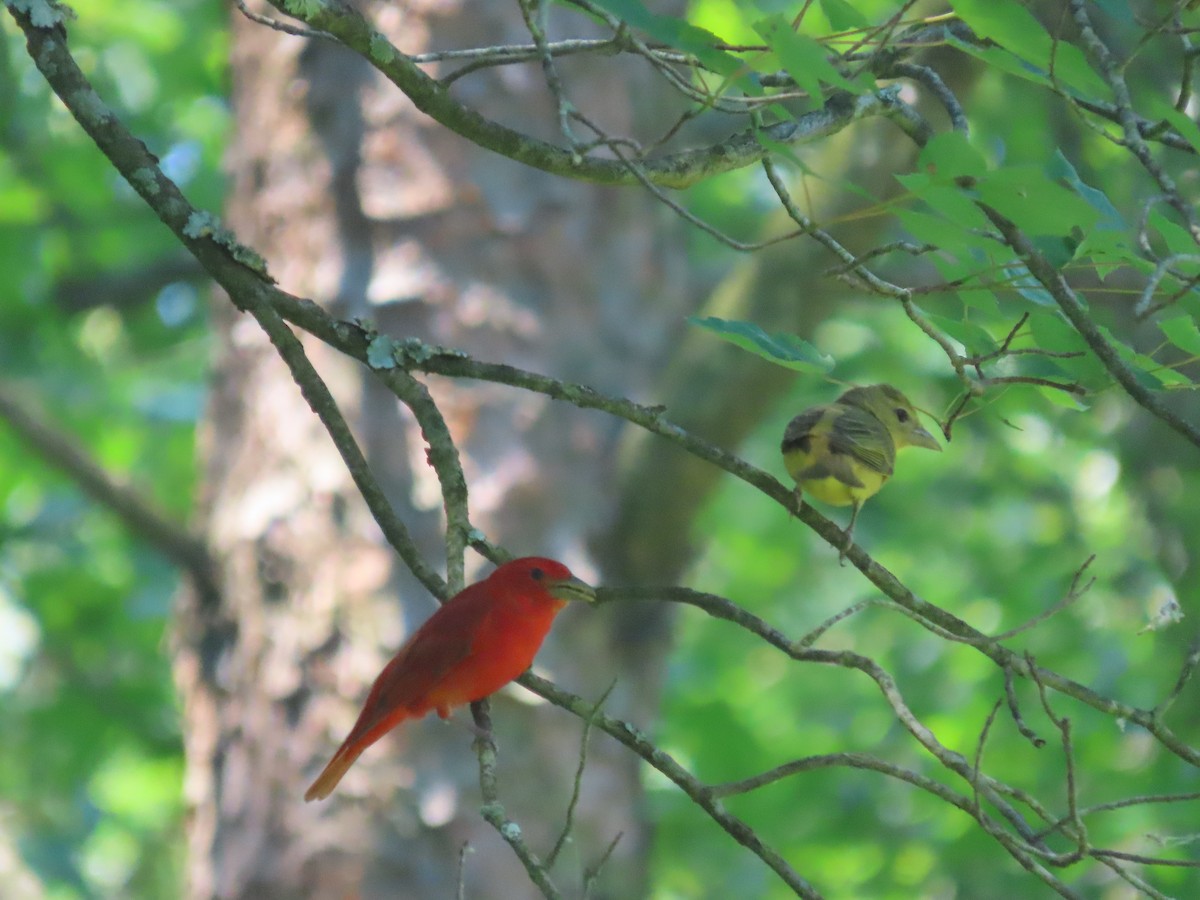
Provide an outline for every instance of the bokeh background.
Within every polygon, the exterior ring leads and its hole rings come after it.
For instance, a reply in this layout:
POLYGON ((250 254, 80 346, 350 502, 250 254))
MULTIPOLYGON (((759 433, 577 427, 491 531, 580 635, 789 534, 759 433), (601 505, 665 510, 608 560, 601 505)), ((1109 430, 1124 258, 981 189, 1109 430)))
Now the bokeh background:
MULTIPOLYGON (((199 718, 180 660, 213 624, 198 616, 177 561, 81 485, 73 460, 84 456, 228 561, 242 540, 274 565, 321 544, 321 524, 348 515, 355 541, 378 547, 378 535, 329 500, 329 516, 273 543, 293 511, 347 492, 310 414, 281 370, 267 391, 256 367, 273 365, 242 322, 49 93, 7 16, 0 30, 0 477, 0 881, 21 898, 253 896, 255 867, 281 897, 291 876, 272 867, 285 848, 358 854, 293 808, 317 758, 333 746, 378 663, 432 607, 428 596, 368 553, 351 558, 363 585, 271 574, 284 596, 266 600, 318 624, 294 626, 296 666, 215 676, 200 697, 247 696, 241 685, 286 682, 262 709, 301 705, 294 757, 266 755, 275 794, 240 827, 289 834, 235 864, 220 851, 222 775, 185 786, 188 729, 235 727, 199 718), (282 468, 305 488, 235 540, 221 516, 252 515, 247 486, 220 474, 247 419, 297 445, 282 468)), ((690 228, 636 188, 583 188, 493 160, 415 116, 350 57, 251 25, 215 3, 79 0, 70 47, 95 85, 199 207, 228 210, 241 238, 264 253, 285 288, 407 333, 667 408, 668 416, 784 479, 777 441, 789 417, 852 383, 892 382, 932 414, 944 415, 960 390, 943 354, 895 306, 828 277, 829 257, 797 241, 743 255, 690 228), (837 362, 829 377, 791 374, 685 323, 688 314, 741 318, 800 335, 837 362), (330 133, 360 149, 349 171, 330 133)), ((1194 631, 1200 480, 1196 451, 1110 388, 1076 404, 1027 386, 992 390, 957 423, 943 454, 904 453, 895 480, 861 513, 855 539, 918 594, 989 633, 1006 631, 1056 604, 1086 560, 1095 583, 1074 605, 1012 640, 1046 666, 1123 701, 1150 708, 1172 689, 1194 631), (1173 626, 1156 618, 1174 600, 1186 616, 1173 626)), ((725 596, 796 638, 876 590, 774 501, 600 414, 526 399, 487 385, 471 396, 433 379, 465 461, 483 527, 513 552, 551 552, 605 583, 681 583, 725 596)), ((925 760, 867 678, 846 669, 795 664, 743 631, 689 609, 574 617, 545 668, 591 699, 617 677, 613 706, 706 782, 734 781, 803 755, 868 752, 963 788, 925 760)), ((726 803, 831 898, 991 898, 1049 895, 964 814, 906 784, 854 768, 803 773, 726 803)), ((711 824, 679 790, 599 735, 592 812, 612 788, 633 825, 596 896, 670 898, 790 896, 774 874, 711 824)), ((1041 87, 936 47, 929 53, 968 108, 974 145, 999 160, 1045 165, 1058 149, 1133 222, 1150 189, 1124 152, 1090 133, 1041 87)), ((912 709, 950 747, 971 758, 1005 680, 986 658, 879 604, 837 625, 819 644, 868 654, 895 675, 912 709)), ((396 829, 370 851, 383 856, 441 847, 421 877, 373 869, 362 896, 387 895, 388 885, 454 884, 460 820, 477 820, 468 738, 438 730, 451 749, 421 750, 427 726, 390 748, 409 762, 349 791, 372 811, 349 840, 386 818, 396 829)), ((904 236, 886 206, 916 153, 887 123, 867 122, 803 150, 796 191, 856 250, 904 236)), ((1071 717, 1079 795, 1089 805, 1135 795, 1200 793, 1200 774, 1141 733, 1058 695, 1055 713, 1071 717)), ((422 468, 412 422, 355 367, 324 363, 376 463, 436 557, 439 500, 422 468)), ((1018 686, 1025 716, 1049 745, 1036 750, 1001 713, 983 753, 988 770, 1065 813, 1063 752, 1030 684, 1018 686)), ((675 199, 737 238, 752 241, 787 227, 759 168, 710 178, 675 199)), ((1167 856, 1197 839, 1195 802, 1116 809, 1090 819, 1095 844, 1167 856)), ((579 104, 635 131, 673 104, 639 72, 612 74, 595 58, 564 67, 579 104)), ((483 32, 521 39, 511 14, 451 2, 376 14, 421 46, 466 46, 483 32)), ((463 96, 499 115, 525 115, 555 136, 533 64, 521 75, 466 80, 463 96)), ((496 714, 523 723, 501 738, 501 753, 521 757, 528 728, 562 732, 555 791, 568 791, 579 725, 557 709, 501 700, 496 714)), ((1080 273, 1096 315, 1147 354, 1163 337, 1127 313, 1135 282, 1080 273)), ((689 18, 732 42, 753 41, 747 5, 698 0, 689 18)), ((1131 53, 1153 4, 1097 4, 1107 39, 1131 53)), ((1179 56, 1143 54, 1127 73, 1136 92, 1169 93, 1179 56)), ((1067 876, 1085 897, 1130 897, 1129 888, 1098 867, 1067 876)), ((1200 738, 1194 685, 1178 699, 1171 724, 1194 745, 1200 738)), ((1157 889, 1181 898, 1200 889, 1194 868, 1155 870, 1157 889)), ((583 868, 615 834, 602 817, 567 867, 583 868)), ((737 128, 704 119, 676 139, 684 146, 737 128)), ((949 293, 928 298, 931 312, 963 320, 963 301, 949 293)), ((1016 318, 1000 307, 975 319, 1000 337, 1016 318)), ((1195 166, 1181 155, 1167 160, 1194 197, 1195 166)), ((887 266, 897 280, 929 278, 919 261, 887 266)), ((1190 391, 1174 401, 1194 421, 1200 412, 1190 391)), ((888 3, 860 3, 872 21, 894 10, 888 3)), ((271 728, 273 714, 249 708, 245 718, 271 728)), ((1186 375, 1193 361, 1169 354, 1165 361, 1186 375)), ((1060 4, 1030 5, 1049 22, 1060 4)))

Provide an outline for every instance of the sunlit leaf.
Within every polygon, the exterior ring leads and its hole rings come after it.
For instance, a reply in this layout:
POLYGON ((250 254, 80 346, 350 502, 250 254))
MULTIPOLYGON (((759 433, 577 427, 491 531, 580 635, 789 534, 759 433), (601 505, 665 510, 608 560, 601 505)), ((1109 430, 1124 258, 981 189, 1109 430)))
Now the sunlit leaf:
POLYGON ((680 18, 652 13, 640 0, 595 0, 595 6, 606 10, 632 27, 665 44, 695 56, 709 68, 721 75, 730 77, 749 72, 745 63, 735 55, 718 49, 719 38, 707 30, 691 24, 680 18))
POLYGON ((972 29, 978 36, 991 40, 1048 75, 1052 72, 1054 78, 1085 95, 1105 97, 1109 93, 1107 83, 1091 68, 1080 49, 1067 41, 1054 41, 1030 11, 1014 0, 955 0, 952 4, 955 11, 972 29))
POLYGON ((833 29, 840 32, 869 28, 870 22, 859 9, 844 0, 819 0, 821 8, 833 29))
POLYGON ((1018 261, 1004 267, 1003 271, 1008 285, 1026 299, 1040 306, 1051 307, 1057 307, 1057 303, 1052 296, 1027 268, 1024 263, 1018 261))
POLYGON ((1049 177, 1062 179, 1100 215, 1095 224, 1095 229, 1115 231, 1126 231, 1127 227, 1125 220, 1106 194, 1101 190, 1083 182, 1075 168, 1059 149, 1055 149, 1047 168, 1049 177))
POLYGON ((987 165, 982 155, 970 143, 965 136, 956 131, 948 131, 934 136, 921 151, 919 158, 919 166, 933 173, 938 180, 948 180, 962 177, 979 178, 987 173, 987 165))
POLYGON ((1198 250, 1196 242, 1189 231, 1164 215, 1157 210, 1152 210, 1148 218, 1148 223, 1161 237, 1170 254, 1185 255, 1197 254, 1198 250))
POLYGON ((1140 384, 1151 389, 1159 389, 1165 386, 1183 386, 1191 384, 1191 380, 1177 371, 1167 368, 1160 362, 1135 350, 1104 326, 1097 326, 1099 331, 1125 364, 1129 367, 1140 384))
POLYGON ((997 342, 986 329, 969 320, 949 317, 935 314, 925 313, 926 317, 939 329, 960 343, 968 355, 980 355, 988 353, 997 348, 997 342))
POLYGON ((1099 218, 1099 213, 1084 199, 1053 181, 1035 167, 1022 166, 995 170, 977 183, 976 189, 981 199, 1030 235, 1063 235, 1075 228, 1086 230, 1092 227, 1099 218))
POLYGON ((805 92, 814 98, 822 98, 824 91, 823 84, 858 93, 870 87, 870 82, 852 83, 828 60, 829 50, 823 45, 806 35, 795 33, 787 19, 780 15, 773 15, 755 23, 755 30, 779 57, 785 69, 805 92))
POLYGON ((1172 344, 1190 354, 1200 357, 1200 329, 1193 318, 1185 315, 1159 321, 1158 326, 1172 344))
POLYGON ((1190 143, 1194 150, 1200 153, 1200 127, 1191 117, 1156 98, 1151 98, 1150 110, 1152 114, 1162 118, 1169 122, 1182 137, 1190 143))
POLYGON ((824 374, 833 368, 834 360, 797 336, 785 333, 769 334, 753 323, 738 321, 729 321, 713 317, 701 318, 693 316, 688 318, 688 322, 711 332, 722 339, 782 366, 792 369, 817 374, 824 374))

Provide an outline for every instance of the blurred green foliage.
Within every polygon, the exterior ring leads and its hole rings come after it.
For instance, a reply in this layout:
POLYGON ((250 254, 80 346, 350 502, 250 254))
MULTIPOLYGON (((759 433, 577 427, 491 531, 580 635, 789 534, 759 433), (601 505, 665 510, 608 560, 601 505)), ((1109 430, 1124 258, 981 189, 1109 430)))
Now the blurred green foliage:
MULTIPOLYGON (((1139 416, 1112 392, 1086 412, 1068 411, 1021 387, 960 423, 942 456, 905 451, 898 459, 896 476, 860 515, 856 540, 922 598, 947 609, 988 634, 1008 631, 1056 604, 1069 590, 1073 573, 1093 552, 1095 585, 1069 608, 1006 644, 1033 653, 1038 663, 1127 702, 1151 707, 1170 690, 1187 650, 1185 628, 1142 632, 1163 602, 1173 597, 1192 609, 1198 587, 1163 570, 1141 476, 1125 468, 1120 436, 1139 416)), ((734 626, 689 609, 683 614, 656 736, 665 748, 709 783, 739 780, 807 755, 855 751, 877 756, 967 792, 963 781, 948 776, 898 723, 873 681, 853 670, 794 662, 734 626)), ((801 773, 725 802, 830 898, 1003 897, 1050 895, 962 813, 919 789, 871 771, 843 768, 801 773)), ((838 567, 836 551, 745 485, 729 481, 695 527, 706 550, 687 583, 730 598, 796 639, 853 603, 879 595, 854 569, 838 567)), ((894 676, 911 709, 948 748, 972 759, 992 705, 1004 697, 1004 674, 972 648, 937 638, 887 606, 872 606, 834 626, 816 646, 867 654, 894 676)), ((790 891, 704 820, 668 785, 648 781, 659 823, 654 884, 656 898, 733 896, 786 897, 790 891)), ((1072 719, 1082 804, 1091 805, 1132 795, 1200 791, 1200 774, 1133 730, 1074 701, 1051 693, 1055 714, 1072 719)), ((910 341, 914 330, 899 311, 871 310, 871 340, 850 355, 833 348, 841 331, 857 331, 866 312, 852 304, 825 321, 814 341, 839 359, 838 376, 856 384, 890 380, 927 409, 942 410, 956 384, 935 374, 939 355, 910 341)), ((1022 714, 1047 745, 1037 750, 1019 734, 1003 709, 988 737, 984 770, 1039 797, 1055 814, 1066 814, 1062 749, 1031 684, 1017 684, 1022 714)), ((1194 804, 1150 806, 1102 814, 1091 820, 1095 841, 1154 856, 1164 850, 1154 839, 1194 834, 1194 804)), ((778 438, 795 411, 836 397, 839 387, 806 379, 741 452, 785 480, 778 438)), ((1194 871, 1158 869, 1152 882, 1171 895, 1196 884, 1194 871)), ((1200 729, 1182 701, 1171 721, 1187 740, 1200 739, 1200 729)), ((1085 880, 1079 889, 1100 897, 1103 884, 1085 880)), ((847 511, 823 507, 822 511, 844 525, 847 511)), ((1193 481, 1193 472, 1181 467, 1171 475, 1193 481)), ((1191 517, 1191 541, 1199 537, 1200 522, 1191 517)))
MULTIPOLYGON (((22 444, 7 428, 0 428, 0 717, 0 844, 19 853, 0 852, 0 894, 34 876, 47 898, 178 896, 182 858, 181 746, 166 628, 179 573, 22 444)), ((0 38, 0 261, 0 375, 5 389, 45 417, 118 478, 127 480, 182 523, 193 504, 194 428, 204 398, 207 345, 203 281, 185 264, 160 268, 180 251, 172 237, 113 170, 31 67, 19 36, 6 15, 0 38)), ((80 18, 69 30, 77 59, 102 93, 198 204, 218 209, 222 190, 219 161, 227 127, 224 8, 195 0, 142 3, 89 0, 72 4, 80 18)))
MULTIPOLYGON (((988 633, 1002 633, 1050 609, 1069 591, 1075 571, 1095 554, 1082 580, 1096 583, 1066 610, 1005 642, 1057 672, 1125 702, 1150 708, 1168 695, 1183 664, 1194 627, 1147 628, 1169 600, 1194 610, 1200 588, 1188 574, 1200 529, 1192 498, 1200 485, 1193 449, 1135 406, 1090 357, 1017 362, 1002 371, 1080 382, 1096 393, 1080 404, 1058 391, 1023 385, 993 390, 956 424, 945 454, 901 453, 896 476, 860 516, 855 539, 915 592, 988 633)), ((967 279, 964 291, 920 298, 928 318, 970 354, 994 350, 1023 313, 1031 314, 1018 345, 1073 352, 1085 346, 1010 254, 967 230, 987 223, 949 179, 962 174, 976 178, 980 195, 1035 235, 1064 240, 1055 262, 1089 285, 1094 314, 1148 387, 1190 386, 1194 367, 1196 298, 1186 292, 1146 351, 1147 335, 1128 328, 1129 279, 1100 282, 1120 263, 1147 272, 1134 247, 1133 223, 1151 188, 1128 152, 1080 128, 1026 67, 1008 65, 983 71, 965 100, 971 136, 943 133, 924 151, 919 171, 899 177, 908 192, 881 241, 931 241, 942 251, 931 262, 941 280, 967 279)), ((793 662, 731 624, 685 610, 656 735, 665 749, 708 783, 735 782, 804 756, 851 751, 874 755, 970 794, 970 787, 941 768, 898 723, 875 684, 855 670, 793 662)), ((842 767, 803 772, 724 802, 829 898, 970 897, 974 900, 1051 895, 963 813, 928 793, 877 772, 842 767)), ((836 551, 746 486, 729 479, 694 528, 704 553, 688 580, 692 587, 729 597, 796 639, 856 602, 880 596, 855 570, 838 568, 836 551)), ((941 350, 918 331, 895 303, 866 298, 839 304, 805 340, 838 361, 826 382, 809 375, 739 452, 788 483, 777 445, 787 420, 807 406, 833 401, 844 384, 890 381, 922 407, 942 416, 962 391, 941 350)), ((1004 675, 978 651, 934 636, 886 605, 873 605, 834 626, 816 646, 867 654, 892 674, 913 712, 949 748, 973 760, 993 706, 1004 697, 1004 675)), ((705 820, 667 782, 646 779, 659 827, 654 857, 654 898, 787 897, 792 892, 705 820)), ((1071 720, 1081 806, 1132 796, 1200 792, 1200 774, 1141 733, 1062 695, 1050 693, 1053 712, 1071 720)), ((1032 685, 1020 682, 1016 691, 1024 718, 1047 745, 1036 750, 1002 708, 988 734, 983 769, 1040 799, 1055 816, 1067 814, 1063 746, 1032 685)), ((1194 802, 1135 806, 1088 817, 1093 844, 1154 856, 1196 839, 1194 802)), ((763 206, 755 174, 743 170, 692 191, 705 213, 731 203, 734 232, 763 206)), ((776 6, 695 0, 694 19, 729 42, 751 42, 749 22, 776 6)), ((1170 98, 1174 68, 1150 51, 1126 72, 1142 98, 1152 91, 1170 98)), ((1058 874, 1088 897, 1129 897, 1128 886, 1097 865, 1058 874)), ((1138 872, 1169 896, 1191 896, 1200 886, 1195 870, 1158 867, 1138 872)), ((955 4, 979 28, 994 12, 997 41, 1024 11, 1011 4, 955 4)), ((1194 684, 1168 718, 1186 742, 1200 741, 1194 684)), ((1138 31, 1118 7, 1115 17, 1094 11, 1119 52, 1132 51, 1138 31)), ((804 176, 821 178, 842 161, 823 161, 819 144, 802 153, 804 176)), ((1168 220, 1154 234, 1178 252, 1195 251, 1168 220)), ((854 7, 876 23, 895 10, 894 4, 862 3, 854 7)), ((1192 160, 1168 151, 1166 164, 1185 182, 1192 160)), ((819 38, 828 26, 818 15, 804 24, 819 38)), ((722 251, 707 241, 706 265, 717 266, 722 251)), ((912 268, 899 263, 887 269, 911 284, 912 268)), ((1026 40, 1027 61, 1047 48, 1026 40)), ((847 510, 821 509, 844 526, 847 510)), ((1090 74, 1075 68, 1075 80, 1092 85, 1090 74)))

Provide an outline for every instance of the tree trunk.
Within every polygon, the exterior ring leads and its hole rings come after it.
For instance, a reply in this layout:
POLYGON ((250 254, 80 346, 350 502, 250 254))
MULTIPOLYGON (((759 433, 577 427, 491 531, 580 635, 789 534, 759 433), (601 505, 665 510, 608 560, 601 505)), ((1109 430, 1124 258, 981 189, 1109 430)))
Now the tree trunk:
MULTIPOLYGON (((305 805, 303 790, 346 733, 377 670, 435 605, 383 542, 328 438, 254 321, 217 303, 213 395, 203 431, 203 526, 221 571, 220 598, 185 600, 176 629, 177 676, 185 704, 190 822, 189 884, 192 897, 453 897, 460 877, 460 848, 466 896, 520 898, 535 892, 515 856, 479 815, 478 767, 467 729, 435 720, 407 724, 366 753, 327 803, 305 805)), ((238 18, 234 25, 234 132, 229 220, 240 239, 260 251, 285 289, 321 299, 341 318, 362 317, 396 338, 413 336, 624 395, 646 398, 681 322, 688 290, 677 226, 646 194, 565 183, 483 152, 428 121, 360 59, 331 43, 285 36, 238 18)), ((613 510, 617 422, 508 388, 434 380, 430 385, 463 454, 474 525, 513 553, 558 556, 584 577, 596 577, 604 564, 585 549, 613 510)), ((305 348, 334 393, 396 509, 435 563, 443 558, 441 497, 412 416, 363 369, 306 337, 305 348)), ((579 755, 581 723, 559 710, 500 696, 493 701, 502 801, 534 849, 544 853, 562 824, 579 755)), ((635 759, 604 737, 591 747, 571 848, 553 871, 564 896, 578 896, 583 870, 622 834, 593 896, 631 898, 644 893, 646 842, 635 759)), ((538 663, 567 688, 597 699, 615 677, 623 687, 608 709, 649 723, 657 697, 630 684, 609 636, 611 613, 569 609, 561 618, 538 663)), ((378 22, 406 52, 520 39, 516 11, 481 2, 461 7, 380 8, 378 22)), ((489 115, 530 129, 555 119, 536 68, 465 78, 456 89, 489 115)), ((616 129, 635 130, 634 117, 658 115, 650 90, 588 62, 572 62, 566 70, 577 99, 616 129)), ((662 665, 662 649, 652 645, 638 665, 650 672, 662 665)))

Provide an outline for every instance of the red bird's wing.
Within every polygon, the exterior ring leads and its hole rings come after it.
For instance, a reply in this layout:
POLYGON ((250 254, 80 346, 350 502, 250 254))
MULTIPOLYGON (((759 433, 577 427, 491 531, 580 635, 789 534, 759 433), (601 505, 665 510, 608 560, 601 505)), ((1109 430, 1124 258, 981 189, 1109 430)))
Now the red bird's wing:
POLYGON ((376 679, 355 725, 325 768, 305 794, 305 801, 326 798, 360 754, 403 720, 420 717, 435 707, 448 708, 449 703, 441 699, 448 683, 453 684, 455 669, 470 657, 477 637, 483 629, 490 614, 490 600, 486 593, 472 590, 473 585, 438 609, 401 648, 376 679))
POLYGON ((440 699, 448 682, 453 683, 455 671, 472 655, 478 638, 485 630, 492 611, 492 603, 489 596, 472 585, 436 611, 411 637, 376 679, 351 737, 360 739, 375 731, 366 743, 371 743, 392 727, 408 718, 418 718, 442 704, 440 699))
MULTIPOLYGON (((409 710, 412 717, 419 717, 435 707, 434 697, 445 684, 453 681, 455 672, 474 652, 479 637, 485 630, 491 612, 487 605, 476 604, 450 610, 446 616, 434 616, 414 636, 412 640, 395 659, 396 673, 386 682, 382 675, 379 681, 381 688, 380 702, 386 707, 402 707, 409 710)), ((448 610, 448 606, 443 606, 439 613, 448 610)))

